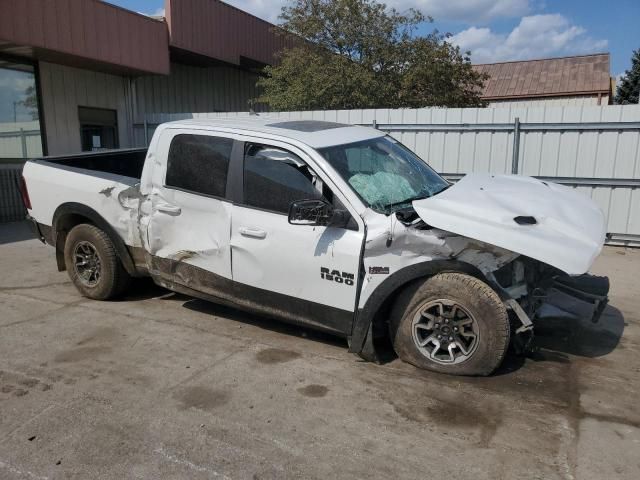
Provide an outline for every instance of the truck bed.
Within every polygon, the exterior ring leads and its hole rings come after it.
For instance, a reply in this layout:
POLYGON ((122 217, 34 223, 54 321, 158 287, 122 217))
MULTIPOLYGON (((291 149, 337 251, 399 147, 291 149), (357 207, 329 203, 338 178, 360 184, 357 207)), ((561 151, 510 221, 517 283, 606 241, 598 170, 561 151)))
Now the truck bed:
POLYGON ((60 207, 67 208, 74 205, 80 205, 112 226, 128 245, 133 245, 138 238, 136 216, 133 210, 138 207, 134 204, 129 205, 120 195, 124 191, 135 190, 140 182, 146 155, 148 149, 128 149, 79 154, 66 156, 50 157, 27 161, 23 170, 23 175, 32 206, 29 213, 32 218, 45 227, 53 225, 56 212, 60 207))
MULTIPOLYGON (((140 180, 147 152, 147 148, 134 149, 110 150, 108 151, 84 153, 65 156, 57 156, 47 157, 34 161, 46 165, 71 170, 80 173, 102 177, 114 178, 113 176, 130 178, 131 179, 140 180)), ((122 183, 131 183, 126 181, 122 183)))

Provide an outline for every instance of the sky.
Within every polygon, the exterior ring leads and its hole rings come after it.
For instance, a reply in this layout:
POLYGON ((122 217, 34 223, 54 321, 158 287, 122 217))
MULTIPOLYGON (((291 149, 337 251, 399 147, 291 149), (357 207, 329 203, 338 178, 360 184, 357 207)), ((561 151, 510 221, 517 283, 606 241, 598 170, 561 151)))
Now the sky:
MULTIPOLYGON (((611 52, 611 74, 617 77, 630 67, 630 60, 633 50, 640 48, 640 0, 618 0, 614 1, 596 0, 386 0, 386 4, 402 11, 413 7, 434 18, 434 23, 421 26, 421 32, 428 33, 434 28, 444 33, 452 33, 450 41, 459 45, 464 51, 471 50, 472 63, 482 63, 606 52, 611 52)), ((226 2, 271 22, 277 22, 280 7, 290 0, 225 0, 226 2)), ((162 14, 163 0, 108 0, 132 10, 152 14, 162 14)))
POLYGON ((22 104, 27 97, 25 92, 29 86, 36 86, 33 73, 4 69, 0 71, 0 123, 12 122, 27 122, 32 120, 31 110, 22 104))

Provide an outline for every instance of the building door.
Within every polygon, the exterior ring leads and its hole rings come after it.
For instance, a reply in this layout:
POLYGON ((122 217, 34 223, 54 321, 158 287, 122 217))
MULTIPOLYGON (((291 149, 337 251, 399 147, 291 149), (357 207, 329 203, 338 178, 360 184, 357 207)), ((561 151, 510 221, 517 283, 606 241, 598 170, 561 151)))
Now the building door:
POLYGON ((82 151, 96 151, 119 148, 117 117, 117 110, 83 107, 78 107, 82 151))

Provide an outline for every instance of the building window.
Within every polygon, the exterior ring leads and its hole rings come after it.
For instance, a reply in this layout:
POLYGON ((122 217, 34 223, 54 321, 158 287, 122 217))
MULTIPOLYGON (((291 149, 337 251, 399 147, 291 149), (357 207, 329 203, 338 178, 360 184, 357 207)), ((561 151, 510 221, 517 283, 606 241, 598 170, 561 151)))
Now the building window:
POLYGON ((33 65, 18 62, 0 57, 0 160, 19 160, 43 156, 43 149, 40 120, 40 113, 35 70, 33 65))
POLYGON ((227 138, 201 135, 181 134, 175 136, 170 145, 166 178, 166 186, 201 194, 224 198, 226 192, 227 174, 234 140, 227 138))
POLYGON ((117 110, 85 107, 78 107, 81 138, 82 151, 98 151, 119 148, 117 120, 117 110))

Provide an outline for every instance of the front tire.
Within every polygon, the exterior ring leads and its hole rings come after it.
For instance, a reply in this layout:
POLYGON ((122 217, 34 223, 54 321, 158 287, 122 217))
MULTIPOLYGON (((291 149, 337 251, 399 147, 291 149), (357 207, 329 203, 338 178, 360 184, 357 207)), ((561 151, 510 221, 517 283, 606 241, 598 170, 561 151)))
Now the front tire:
POLYGON ((390 325, 390 334, 395 351, 401 359, 417 367, 453 375, 490 375, 501 363, 509 346, 510 326, 505 306, 493 289, 477 278, 461 273, 441 273, 413 285, 400 294, 392 309, 390 325))
POLYGON ((130 282, 131 278, 122 265, 112 241, 106 233, 93 225, 81 224, 74 227, 69 233, 65 242, 64 253, 65 265, 70 278, 78 290, 83 296, 97 300, 108 300, 116 297, 124 292, 130 282))

